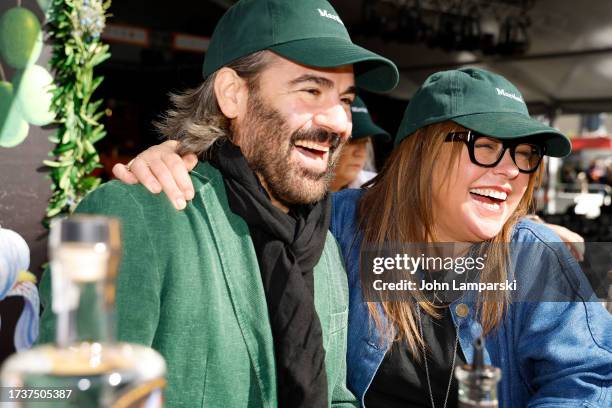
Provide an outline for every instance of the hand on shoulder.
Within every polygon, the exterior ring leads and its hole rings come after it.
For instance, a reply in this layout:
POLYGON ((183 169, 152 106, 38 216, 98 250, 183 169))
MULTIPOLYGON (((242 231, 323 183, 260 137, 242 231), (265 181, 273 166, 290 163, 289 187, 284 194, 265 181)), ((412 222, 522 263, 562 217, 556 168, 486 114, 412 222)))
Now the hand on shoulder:
POLYGON ((169 140, 161 144, 153 146, 139 154, 126 165, 117 163, 113 168, 113 175, 122 182, 128 184, 143 184, 151 193, 156 194, 164 191, 177 210, 183 210, 186 206, 186 201, 194 198, 194 188, 188 173, 196 166, 198 160, 195 154, 187 154, 181 157, 175 152, 179 142, 173 140, 169 140))

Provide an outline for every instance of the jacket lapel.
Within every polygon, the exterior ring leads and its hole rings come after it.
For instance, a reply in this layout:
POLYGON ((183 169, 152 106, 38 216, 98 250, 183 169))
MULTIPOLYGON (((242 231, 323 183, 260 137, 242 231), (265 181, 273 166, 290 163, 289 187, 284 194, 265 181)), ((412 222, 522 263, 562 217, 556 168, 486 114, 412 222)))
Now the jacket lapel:
POLYGON ((327 264, 328 261, 326 249, 325 248, 319 262, 314 269, 314 296, 315 306, 320 322, 322 330, 324 348, 329 351, 329 343, 330 321, 330 297, 329 288, 330 286, 329 277, 326 271, 328 271, 327 264))
POLYGON ((276 376, 272 334, 268 314, 266 301, 254 247, 246 223, 239 217, 231 212, 221 175, 208 164, 200 163, 195 170, 210 181, 199 187, 198 203, 204 207, 204 212, 210 226, 231 298, 232 305, 245 342, 248 350, 251 362, 261 390, 262 396, 266 406, 276 406, 276 376))

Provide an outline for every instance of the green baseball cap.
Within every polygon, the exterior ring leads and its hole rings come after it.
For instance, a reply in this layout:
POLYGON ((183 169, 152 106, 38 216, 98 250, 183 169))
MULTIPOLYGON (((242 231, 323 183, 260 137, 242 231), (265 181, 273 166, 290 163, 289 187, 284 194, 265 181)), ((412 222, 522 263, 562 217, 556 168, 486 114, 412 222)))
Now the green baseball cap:
POLYGON ((386 141, 390 141, 391 137, 389 133, 374 123, 365 104, 361 98, 356 97, 351 107, 352 117, 352 125, 353 123, 351 138, 353 140, 368 137, 376 137, 386 141))
POLYGON ((357 85, 365 89, 378 92, 389 91, 397 85, 399 78, 398 70, 394 63, 387 59, 352 43, 349 35, 342 21, 331 5, 325 0, 241 0, 230 8, 222 17, 214 30, 204 62, 203 73, 204 79, 220 68, 237 59, 262 50, 270 50, 290 60, 304 65, 321 68, 327 68, 353 64, 357 85))
POLYGON ((519 90, 510 82, 500 75, 478 68, 464 68, 456 70, 443 71, 430 75, 412 97, 402 119, 395 141, 396 146, 404 139, 420 128, 436 123, 450 120, 470 130, 500 139, 510 139, 528 137, 535 137, 546 146, 546 155, 557 157, 566 157, 571 151, 571 144, 568 138, 557 130, 530 117, 527 107, 519 90))

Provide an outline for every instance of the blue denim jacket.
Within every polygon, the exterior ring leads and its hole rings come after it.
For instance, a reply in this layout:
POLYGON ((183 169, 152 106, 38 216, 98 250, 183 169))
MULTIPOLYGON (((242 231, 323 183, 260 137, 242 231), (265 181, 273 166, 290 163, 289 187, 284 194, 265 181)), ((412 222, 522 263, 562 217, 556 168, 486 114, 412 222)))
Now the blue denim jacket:
MULTIPOLYGON (((599 302, 517 302, 510 305, 506 318, 495 331, 486 336, 485 361, 502 369, 502 378, 497 392, 501 408, 546 407, 612 407, 612 317, 599 302)), ((331 230, 339 242, 345 259, 349 282, 349 325, 347 354, 348 386, 364 406, 364 396, 385 356, 386 349, 363 301, 358 266, 361 237, 357 230, 356 206, 363 190, 346 190, 334 195, 331 230)), ((587 282, 577 263, 563 245, 551 245, 543 243, 559 242, 559 237, 543 225, 522 220, 514 229, 513 242, 542 242, 540 253, 513 257, 517 279, 535 276, 565 285, 583 285, 587 282), (555 275, 545 276, 549 271, 555 275)), ((465 297, 451 304, 451 314, 458 333, 461 349, 468 362, 473 360, 472 344, 481 333, 481 327, 474 315, 474 298, 465 297)))

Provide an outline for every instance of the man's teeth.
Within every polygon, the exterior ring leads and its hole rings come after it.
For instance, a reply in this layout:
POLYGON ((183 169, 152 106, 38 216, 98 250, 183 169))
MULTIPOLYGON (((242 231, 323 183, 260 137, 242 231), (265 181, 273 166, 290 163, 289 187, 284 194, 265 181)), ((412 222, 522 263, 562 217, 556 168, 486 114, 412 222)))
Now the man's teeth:
POLYGON ((322 145, 315 142, 309 141, 299 141, 295 142, 296 147, 297 146, 320 151, 324 152, 328 152, 329 150, 329 146, 322 145))
POLYGON ((478 194, 478 195, 490 197, 500 200, 505 201, 507 198, 507 194, 506 192, 490 189, 469 189, 470 193, 478 194))

